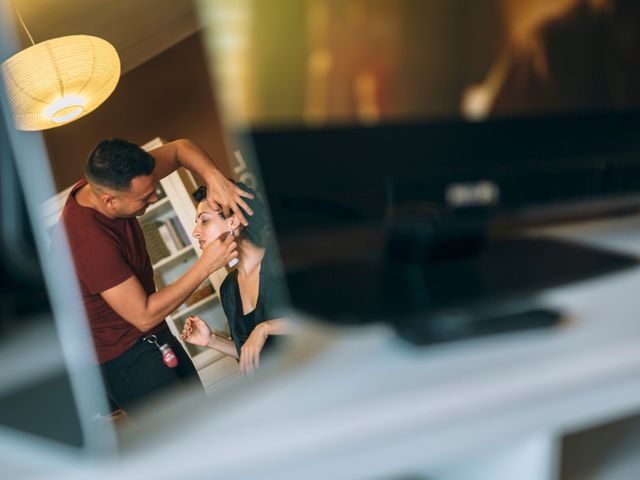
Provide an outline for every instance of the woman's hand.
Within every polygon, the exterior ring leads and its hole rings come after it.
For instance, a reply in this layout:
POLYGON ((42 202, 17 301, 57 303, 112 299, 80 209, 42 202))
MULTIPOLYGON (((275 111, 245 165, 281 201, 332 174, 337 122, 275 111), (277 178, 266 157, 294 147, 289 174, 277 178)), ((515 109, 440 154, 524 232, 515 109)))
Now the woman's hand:
POLYGON ((181 336, 187 342, 204 347, 209 346, 210 337, 212 332, 204 320, 198 316, 190 316, 186 321, 183 328, 181 336))
POLYGON ((253 374, 255 369, 259 367, 260 353, 269 335, 267 325, 263 323, 259 323, 253 330, 244 344, 241 348, 239 363, 241 373, 248 375, 253 374))
POLYGON ((243 190, 230 180, 225 177, 220 171, 216 169, 211 172, 205 179, 207 190, 207 201, 213 210, 218 210, 222 209, 225 218, 230 216, 230 212, 233 211, 244 226, 249 225, 244 215, 243 210, 250 215, 253 215, 253 211, 242 198, 254 199, 253 195, 243 190))

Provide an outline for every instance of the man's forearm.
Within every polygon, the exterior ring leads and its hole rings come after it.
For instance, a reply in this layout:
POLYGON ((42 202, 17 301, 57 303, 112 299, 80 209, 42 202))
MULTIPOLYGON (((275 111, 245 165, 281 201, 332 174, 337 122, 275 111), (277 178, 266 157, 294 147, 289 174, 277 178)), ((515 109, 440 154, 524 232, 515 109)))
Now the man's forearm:
POLYGON ((159 178, 163 178, 173 172, 181 166, 197 174, 202 178, 206 180, 213 175, 222 175, 213 161, 206 152, 193 142, 186 139, 181 139, 166 144, 150 152, 156 161, 156 173, 159 178))
POLYGON ((177 140, 177 162, 183 167, 197 174, 206 181, 212 175, 218 175, 223 176, 209 155, 205 151, 192 141, 185 139, 177 140))
POLYGON ((165 317, 174 311, 189 297, 208 276, 207 271, 198 261, 194 266, 175 282, 159 290, 148 297, 145 307, 145 325, 147 330, 157 325, 163 321, 165 317))

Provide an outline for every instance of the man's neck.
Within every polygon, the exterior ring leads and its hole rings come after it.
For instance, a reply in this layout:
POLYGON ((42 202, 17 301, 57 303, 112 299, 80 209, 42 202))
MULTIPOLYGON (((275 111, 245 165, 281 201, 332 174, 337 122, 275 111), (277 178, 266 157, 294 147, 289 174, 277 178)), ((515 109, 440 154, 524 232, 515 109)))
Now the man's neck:
POLYGON ((84 207, 88 208, 92 208, 96 210, 107 217, 112 219, 117 218, 106 210, 98 195, 89 183, 79 189, 76 194, 75 197, 78 204, 84 207))

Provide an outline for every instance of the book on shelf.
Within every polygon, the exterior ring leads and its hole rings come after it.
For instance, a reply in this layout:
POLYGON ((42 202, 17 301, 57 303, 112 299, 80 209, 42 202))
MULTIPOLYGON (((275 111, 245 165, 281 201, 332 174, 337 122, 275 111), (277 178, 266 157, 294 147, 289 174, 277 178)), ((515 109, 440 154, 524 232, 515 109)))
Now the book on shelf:
POLYGON ((164 224, 167 228, 170 234, 174 244, 178 250, 184 248, 185 246, 182 242, 174 225, 171 218, 164 220, 164 224))
POLYGON ((176 217, 172 217, 170 220, 180 239, 184 248, 190 244, 190 240, 181 222, 176 217))
POLYGON ((174 254, 178 252, 179 248, 176 245, 168 228, 166 224, 160 224, 157 229, 164 243, 170 254, 174 254))
POLYGON ((178 248, 183 248, 191 244, 187 236, 185 231, 177 217, 171 217, 165 221, 171 235, 178 248))
POLYGON ((147 249, 150 259, 153 264, 170 255, 170 252, 166 246, 158 230, 159 222, 150 222, 140 222, 143 232, 147 249))

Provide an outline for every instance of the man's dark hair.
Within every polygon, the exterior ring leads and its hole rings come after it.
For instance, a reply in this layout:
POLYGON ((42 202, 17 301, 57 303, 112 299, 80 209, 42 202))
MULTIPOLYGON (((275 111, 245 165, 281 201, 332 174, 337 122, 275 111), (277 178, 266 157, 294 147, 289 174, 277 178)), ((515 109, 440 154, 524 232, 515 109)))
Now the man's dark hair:
MULTIPOLYGON (((243 233, 249 241, 258 246, 264 246, 266 242, 268 233, 264 204, 253 189, 242 182, 237 181, 234 183, 244 191, 253 195, 254 199, 244 198, 244 200, 253 211, 255 213, 250 217, 243 208, 243 212, 249 223, 243 230, 243 233)), ((201 186, 192 193, 193 198, 199 203, 206 200, 207 190, 206 186, 201 186)))
POLYGON ((132 179, 138 176, 149 176, 153 171, 156 162, 153 157, 137 145, 121 139, 111 139, 101 141, 90 154, 86 163, 85 174, 90 183, 120 191, 129 190, 132 179))

